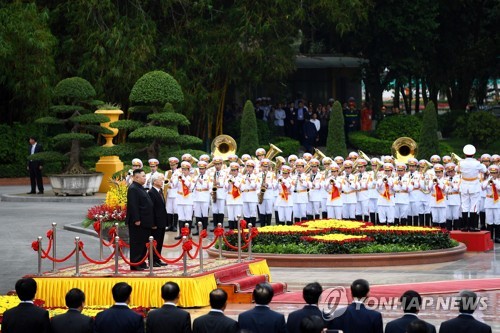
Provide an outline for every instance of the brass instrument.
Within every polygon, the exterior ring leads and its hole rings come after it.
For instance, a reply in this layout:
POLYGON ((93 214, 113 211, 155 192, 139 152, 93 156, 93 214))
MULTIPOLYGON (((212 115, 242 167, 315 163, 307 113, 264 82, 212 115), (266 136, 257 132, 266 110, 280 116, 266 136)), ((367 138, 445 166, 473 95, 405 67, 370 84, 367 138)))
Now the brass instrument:
POLYGON ((217 199, 217 186, 213 186, 212 189, 211 194, 211 198, 213 203, 216 203, 217 199))
POLYGON ((375 168, 373 169, 374 173, 374 178, 377 178, 377 175, 380 170, 380 169, 383 165, 384 164, 380 161, 377 161, 375 168))
POLYGON ((267 174, 267 172, 264 172, 263 177, 262 184, 259 193, 257 194, 258 198, 258 203, 261 205, 264 199, 264 195, 267 189, 266 185, 265 187, 265 182, 267 174))
POLYGON ((278 156, 277 158, 276 156, 275 171, 276 175, 278 174, 281 169, 281 168, 286 162, 286 161, 283 156, 278 156))
POLYGON ((453 163, 454 163, 458 166, 459 164, 462 160, 462 158, 458 155, 452 152, 450 155, 452 159, 453 163))
MULTIPOLYGON (((312 160, 313 158, 319 160, 317 161, 322 161, 323 158, 327 157, 325 154, 318 149, 316 148, 313 149, 315 150, 312 160)), ((311 168, 310 161, 309 161, 305 167, 304 170, 305 173, 309 173, 311 168)))
POLYGON ((425 162, 425 166, 423 170, 422 171, 423 176, 428 170, 429 169, 434 166, 432 164, 431 162, 430 164, 430 162, 426 160, 425 162))
MULTIPOLYGON (((222 157, 224 160, 228 160, 228 156, 236 153, 237 147, 236 141, 232 137, 228 135, 220 135, 213 139, 211 146, 211 152, 212 156, 222 157)), ((212 163, 208 164, 211 166, 212 163)))
POLYGON ((330 180, 330 184, 333 185, 335 181, 332 177, 330 180))
POLYGON ((271 160, 283 151, 276 146, 271 143, 270 142, 270 147, 268 151, 265 156, 265 158, 271 160))
POLYGON ((366 155, 363 151, 359 150, 358 151, 359 156, 367 161, 367 163, 370 162, 370 159, 367 154, 366 155))
POLYGON ((416 142, 412 138, 406 137, 401 137, 394 141, 391 148, 392 154, 395 158, 396 161, 401 162, 406 164, 410 158, 416 157, 418 150, 418 146, 416 142))

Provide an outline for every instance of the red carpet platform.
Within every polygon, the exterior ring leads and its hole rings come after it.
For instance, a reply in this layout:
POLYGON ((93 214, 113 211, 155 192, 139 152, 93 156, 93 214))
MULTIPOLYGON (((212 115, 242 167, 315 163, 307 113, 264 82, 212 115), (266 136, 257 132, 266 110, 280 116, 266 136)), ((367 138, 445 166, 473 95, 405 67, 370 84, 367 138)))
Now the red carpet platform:
POLYGON ((494 248, 494 244, 492 240, 491 241, 491 236, 489 231, 470 232, 454 231, 450 231, 450 237, 455 240, 465 244, 467 248, 467 251, 477 251, 482 252, 491 250, 494 248))
MULTIPOLYGON (((477 292, 492 291, 496 290, 500 291, 500 278, 493 278, 491 279, 476 279, 462 280, 442 281, 415 283, 388 285, 373 285, 370 289, 370 297, 378 298, 385 297, 400 297, 406 291, 411 289, 416 291, 423 295, 442 295, 455 294, 464 289, 471 290, 477 292)), ((278 295, 273 298, 273 303, 290 303, 303 304, 302 291, 296 291, 278 295)), ((346 293, 343 303, 351 302, 352 299, 350 294, 349 287, 346 286, 338 290, 345 289, 346 293)), ((331 292, 331 289, 326 289, 322 296, 326 297, 325 293, 331 292)))
MULTIPOLYGON (((154 276, 149 276, 149 270, 143 271, 130 271, 127 264, 121 260, 119 264, 119 276, 114 276, 114 265, 97 265, 89 263, 80 265, 80 276, 75 276, 75 267, 62 268, 56 273, 49 272, 43 273, 42 276, 32 276, 37 280, 38 290, 36 297, 45 300, 47 307, 65 307, 65 293, 72 288, 79 288, 86 293, 86 305, 93 306, 105 305, 113 303, 111 292, 112 286, 118 282, 128 282, 132 287, 131 304, 149 307, 160 307, 163 303, 160 292, 161 286, 168 281, 173 281, 179 284, 181 291, 179 306, 184 307, 201 307, 209 305, 209 293, 219 285, 229 291, 233 291, 232 299, 241 302, 233 293, 248 293, 258 283, 271 280, 269 268, 266 261, 261 259, 241 262, 233 259, 225 259, 221 260, 209 259, 204 261, 204 271, 200 273, 198 260, 190 260, 187 272, 189 276, 182 276, 183 269, 181 264, 168 265, 164 267, 154 268, 154 276)), ((273 283, 276 293, 286 292, 286 284, 273 283)))

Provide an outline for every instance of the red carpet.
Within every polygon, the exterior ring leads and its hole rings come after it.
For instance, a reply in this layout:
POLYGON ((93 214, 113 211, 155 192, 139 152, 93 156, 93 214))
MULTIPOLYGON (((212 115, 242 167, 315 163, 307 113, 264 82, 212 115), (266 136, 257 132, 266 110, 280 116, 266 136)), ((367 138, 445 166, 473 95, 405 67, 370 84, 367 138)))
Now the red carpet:
MULTIPOLYGON (((370 296, 375 298, 386 297, 399 297, 406 291, 411 289, 416 291, 423 295, 448 294, 453 294, 465 289, 477 292, 496 290, 500 290, 500 278, 495 278, 491 279, 479 279, 459 280, 413 283, 388 285, 371 285, 370 296)), ((272 303, 304 303, 302 296, 302 291, 295 291, 277 295, 273 299, 272 303)), ((347 300, 351 302, 349 287, 344 287, 347 292, 347 300)), ((325 293, 331 293, 331 287, 330 289, 326 289, 322 296, 326 297, 325 293)))

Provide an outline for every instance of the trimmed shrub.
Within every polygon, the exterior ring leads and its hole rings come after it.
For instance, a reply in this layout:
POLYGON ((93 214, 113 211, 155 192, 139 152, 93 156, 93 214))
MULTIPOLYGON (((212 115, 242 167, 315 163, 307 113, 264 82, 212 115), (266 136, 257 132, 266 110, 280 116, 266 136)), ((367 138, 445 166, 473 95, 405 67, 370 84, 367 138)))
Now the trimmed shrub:
POLYGON ((250 154, 254 153, 259 146, 259 139, 257 123, 254 106, 250 100, 247 100, 244 107, 241 122, 241 129, 240 140, 238 144, 238 156, 246 153, 250 154))
POLYGON ((340 102, 334 101, 333 108, 328 127, 329 130, 327 138, 326 151, 325 153, 329 156, 347 156, 347 152, 346 139, 344 129, 344 118, 340 102))
POLYGON ((276 137, 275 142, 271 142, 274 144, 283 151, 280 155, 284 157, 286 157, 292 154, 297 154, 301 146, 299 141, 291 138, 285 137, 276 137))
POLYGON ((384 118, 381 122, 379 122, 375 131, 374 136, 382 140, 386 140, 392 142, 401 137, 409 137, 417 141, 419 138, 422 125, 422 121, 418 118, 414 116, 408 115, 396 115, 384 118))
POLYGON ((454 131, 459 126, 457 123, 458 120, 466 115, 465 110, 451 110, 441 115, 437 115, 438 124, 438 128, 444 138, 448 138, 455 134, 454 131))
POLYGON ((500 120, 490 113, 483 111, 477 111, 461 117, 457 120, 457 128, 455 132, 455 135, 466 138, 471 143, 475 145, 479 145, 483 147, 487 147, 493 143, 496 139, 496 133, 500 125, 500 120))
POLYGON ((178 104, 184 102, 184 95, 178 82, 168 73, 161 71, 153 71, 145 74, 135 83, 131 91, 129 98, 132 104, 138 104, 157 105, 162 107, 167 103, 178 104))
POLYGON ((349 133, 349 141, 353 147, 364 152, 368 154, 377 155, 391 155, 391 148, 393 141, 383 140, 371 136, 366 132, 358 131, 349 133))
POLYGON ((440 150, 438 138, 437 133, 437 119, 436 110, 433 102, 430 101, 423 112, 423 119, 419 142, 418 143, 418 154, 417 158, 422 159, 428 159, 435 154, 440 155, 440 150))

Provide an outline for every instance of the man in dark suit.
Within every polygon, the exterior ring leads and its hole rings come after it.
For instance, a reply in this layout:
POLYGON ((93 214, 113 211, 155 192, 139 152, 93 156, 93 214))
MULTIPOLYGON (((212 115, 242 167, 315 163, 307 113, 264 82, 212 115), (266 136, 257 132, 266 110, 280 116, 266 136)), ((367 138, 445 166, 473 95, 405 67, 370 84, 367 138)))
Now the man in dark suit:
POLYGON ((208 314, 196 318, 193 323, 193 333, 236 333, 239 329, 238 323, 232 319, 224 315, 224 310, 227 304, 227 293, 222 289, 215 289, 209 294, 211 310, 208 314))
MULTIPOLYGON (((418 292, 412 290, 408 290, 400 297, 401 306, 404 312, 403 317, 392 321, 387 324, 385 329, 385 333, 405 333, 409 324, 413 321, 418 319, 417 315, 420 309, 422 302, 422 298, 418 292)), ((436 329, 435 326, 427 322, 427 333, 436 333, 436 329)))
POLYGON ((492 331, 490 326, 477 320, 472 316, 477 307, 479 302, 476 293, 466 290, 460 293, 458 301, 459 309, 459 316, 453 319, 443 322, 440 327, 439 333, 466 333, 470 332, 479 333, 491 333, 492 331))
MULTIPOLYGON (((127 198, 127 211, 126 222, 129 228, 130 246, 130 261, 133 263, 138 263, 146 256, 147 250, 146 244, 149 240, 151 229, 154 225, 153 202, 143 186, 146 181, 146 176, 144 170, 140 169, 133 170, 133 183, 128 187, 127 198)), ((131 270, 136 270, 140 271, 148 268, 144 262, 142 265, 129 266, 131 270)))
POLYGON ((146 329, 148 333, 161 333, 165 332, 178 333, 191 333, 191 318, 189 312, 179 309, 176 305, 179 299, 180 289, 177 283, 173 282, 166 282, 161 289, 161 293, 164 303, 162 307, 158 309, 150 311, 148 314, 146 322, 146 329))
POLYGON ((253 296, 256 306, 252 309, 244 312, 239 315, 238 320, 241 330, 248 330, 254 333, 287 333, 284 315, 270 309, 269 305, 274 295, 274 291, 269 283, 261 283, 257 284, 253 292, 253 296))
MULTIPOLYGON (((31 184, 31 191, 26 194, 35 194, 37 185, 39 190, 38 194, 44 194, 44 189, 42 176, 43 162, 38 159, 31 159, 30 157, 28 159, 28 163, 27 170, 29 171, 31 184)), ((43 151, 42 145, 38 143, 34 136, 30 136, 29 141, 30 144, 28 154, 32 155, 43 151)))
MULTIPOLYGON (((319 299, 323 291, 322 287, 319 283, 315 282, 306 285, 303 289, 303 299, 307 304, 301 309, 294 311, 290 313, 287 319, 287 327, 288 333, 300 333, 300 324, 303 318, 311 316, 317 316, 322 317, 322 313, 318 306, 319 299)), ((324 324, 323 327, 327 327, 324 324)))
POLYGON ((119 282, 113 286, 112 293, 115 303, 112 307, 97 314, 95 318, 94 333, 144 333, 144 321, 142 316, 130 309, 128 305, 130 302, 130 296, 132 292, 132 287, 124 282, 119 282))
POLYGON ((31 278, 24 278, 16 281, 15 289, 18 296, 21 301, 19 305, 4 312, 2 324, 2 333, 39 333, 49 333, 51 330, 49 316, 49 312, 34 305, 33 300, 35 297, 37 289, 37 285, 35 280, 31 278))
POLYGON ((350 288, 354 301, 346 308, 337 309, 333 315, 333 320, 329 321, 328 328, 331 329, 337 329, 341 330, 345 333, 356 333, 360 332, 367 333, 383 333, 383 323, 381 313, 373 310, 367 309, 363 303, 369 292, 369 282, 363 279, 358 279, 353 282, 350 288))
POLYGON ((52 326, 52 333, 65 333, 69 332, 74 333, 93 333, 93 318, 80 314, 84 307, 85 299, 85 295, 81 289, 73 288, 67 292, 65 298, 66 306, 68 307, 68 311, 64 314, 58 315, 52 318, 51 324, 52 326))
MULTIPOLYGON (((157 252, 161 255, 162 250, 165 236, 165 229, 167 225, 167 216, 165 199, 163 189, 165 179, 163 174, 157 172, 151 176, 152 188, 148 191, 148 195, 149 195, 153 204, 154 222, 151 232, 151 236, 153 236, 156 241, 156 248, 157 252)), ((154 257, 153 266, 156 267, 166 266, 167 264, 161 261, 159 257, 155 252, 154 257)))

